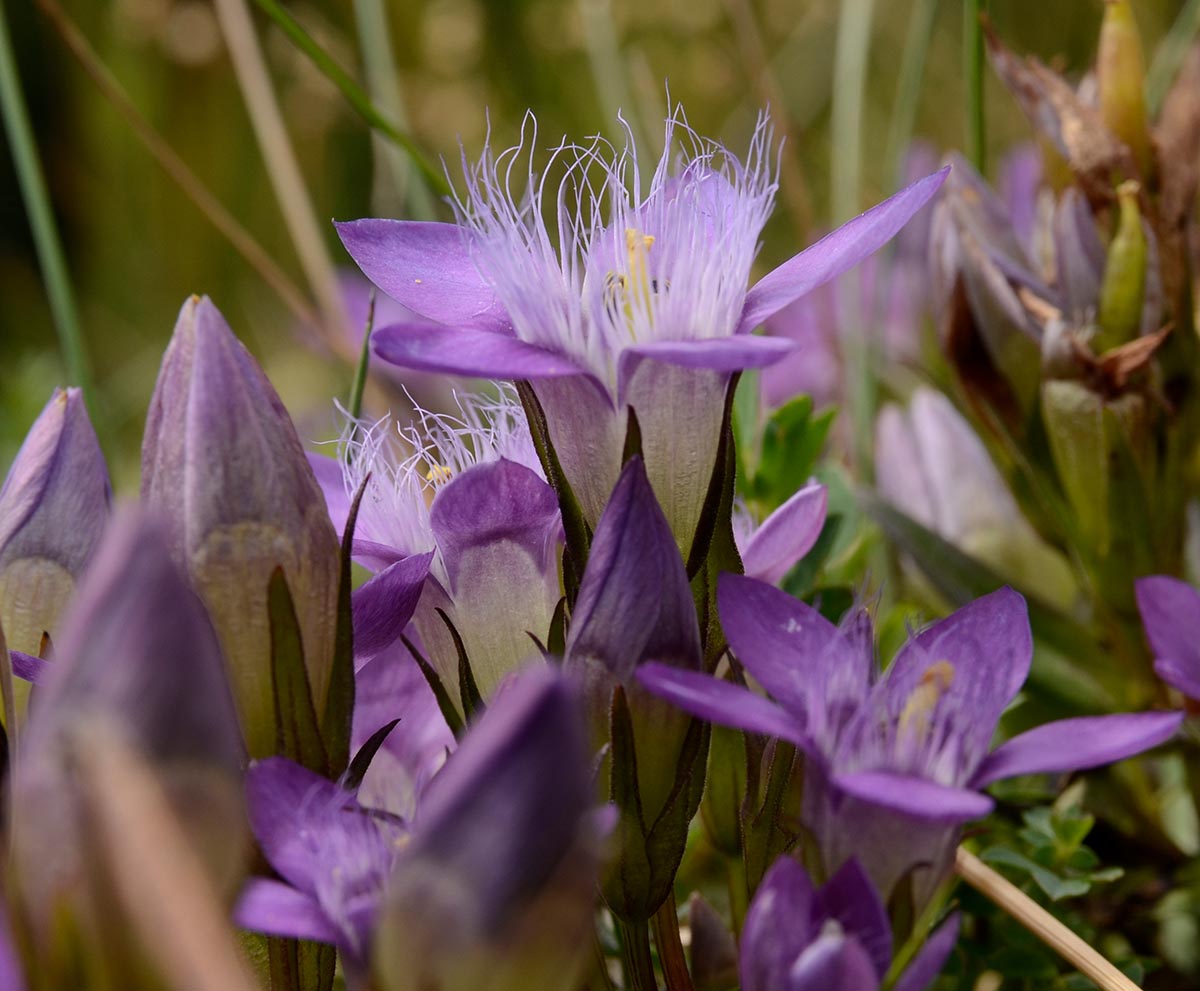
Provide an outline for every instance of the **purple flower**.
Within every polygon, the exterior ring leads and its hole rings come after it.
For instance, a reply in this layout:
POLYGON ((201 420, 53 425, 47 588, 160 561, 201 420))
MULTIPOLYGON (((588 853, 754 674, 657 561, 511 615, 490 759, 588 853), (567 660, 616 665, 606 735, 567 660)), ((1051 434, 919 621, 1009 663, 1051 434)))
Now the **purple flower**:
POLYGON ((1194 701, 1200 701, 1200 595, 1189 583, 1164 575, 1140 578, 1135 584, 1137 601, 1147 638, 1155 656, 1155 670, 1163 680, 1194 701))
POLYGON ((173 553, 190 575, 214 622, 225 654, 250 754, 259 757, 274 753, 276 737, 269 648, 268 585, 273 570, 282 567, 302 631, 305 660, 318 713, 324 710, 333 653, 340 563, 337 540, 322 497, 288 414, 267 378, 209 299, 192 297, 184 304, 164 358, 148 415, 142 453, 142 498, 166 520, 173 553))
POLYGON ((43 633, 59 634, 59 619, 99 541, 109 513, 111 491, 106 466, 79 389, 56 390, 28 434, 0 491, 0 623, 10 648, 35 655, 39 654, 43 633))
MULTIPOLYGON (((892 933, 887 913, 879 894, 857 860, 851 857, 823 887, 815 888, 805 869, 786 855, 777 860, 764 878, 747 913, 740 949, 741 991, 877 991, 892 962, 892 933)), ((955 915, 938 927, 893 986, 894 991, 924 991, 941 970, 957 939, 958 919, 955 915)))
MULTIPOLYGON (((539 654, 530 634, 544 642, 561 594, 558 575, 562 528, 556 496, 542 476, 520 406, 507 390, 498 397, 458 396, 459 417, 417 411, 419 425, 393 432, 388 419, 350 431, 346 458, 311 458, 337 526, 343 527, 350 496, 370 476, 355 529, 354 554, 361 563, 381 573, 401 560, 425 559, 426 571, 412 568, 409 578, 420 595, 412 618, 420 643, 453 700, 459 701, 457 648, 437 609, 443 610, 461 636, 478 690, 486 700, 509 673, 539 654)), ((382 589, 385 610, 395 592, 382 589)))
POLYGON ((906 410, 891 403, 881 409, 876 424, 876 483, 883 497, 918 522, 1048 602, 1068 610, 1079 591, 1068 563, 1038 535, 1021 511, 979 437, 943 393, 922 386, 914 391, 906 410))
POLYGON ((826 518, 828 492, 824 485, 811 481, 795 493, 760 523, 740 499, 734 500, 733 527, 736 545, 746 575, 777 585, 815 544, 821 534, 826 518))
POLYGON ((718 595, 721 622, 734 655, 773 698, 768 699, 722 680, 659 665, 645 665, 638 674, 645 686, 702 718, 789 741, 806 753, 803 821, 815 839, 827 872, 857 855, 884 896, 905 873, 915 868, 918 899, 945 876, 962 823, 988 814, 993 803, 981 790, 998 779, 1024 774, 1068 772, 1119 760, 1167 740, 1180 724, 1180 713, 1156 712, 1067 719, 1030 730, 990 750, 999 717, 1025 682, 1033 653, 1025 600, 1007 587, 984 597, 914 635, 882 675, 874 663, 871 623, 864 612, 854 613, 840 629, 810 607, 761 581, 723 574, 718 595))
POLYGON ((89 863, 75 753, 88 746, 90 729, 109 730, 148 760, 161 779, 198 849, 223 886, 241 870, 242 852, 235 824, 241 820, 240 779, 244 756, 236 714, 215 634, 202 606, 171 559, 164 529, 138 511, 130 510, 114 518, 72 604, 18 748, 12 788, 13 856, 23 900, 40 938, 48 935, 64 903, 87 915, 91 896, 106 904, 102 878, 89 863))
POLYGON ((679 544, 686 552, 692 541, 715 461, 725 392, 732 372, 769 364, 791 349, 788 341, 750 335, 754 328, 792 301, 853 266, 887 242, 935 192, 945 175, 930 176, 836 231, 747 288, 761 230, 771 211, 775 189, 769 128, 761 118, 745 162, 690 130, 679 114, 667 121, 663 155, 650 178, 646 198, 639 198, 642 178, 632 146, 617 154, 599 139, 583 147, 564 143, 553 153, 550 167, 562 171, 558 181, 535 172, 536 123, 527 116, 521 145, 496 155, 489 149, 467 177, 466 191, 457 201, 459 225, 367 219, 338 225, 345 247, 372 282, 433 324, 401 324, 378 331, 375 347, 380 357, 408 368, 532 381, 547 418, 551 440, 588 521, 595 526, 620 471, 627 408, 637 408, 648 474, 679 544), (513 173, 528 181, 524 190, 512 188, 513 173))

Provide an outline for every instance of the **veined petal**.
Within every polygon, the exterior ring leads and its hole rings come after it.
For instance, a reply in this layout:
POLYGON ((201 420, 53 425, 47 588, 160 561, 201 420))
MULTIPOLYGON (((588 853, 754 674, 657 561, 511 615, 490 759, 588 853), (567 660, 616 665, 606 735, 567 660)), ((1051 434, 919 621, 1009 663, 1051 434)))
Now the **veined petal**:
POLYGON ((790 966, 814 936, 813 927, 816 893, 809 876, 802 866, 789 856, 782 856, 776 860, 764 877, 746 915, 739 956, 739 969, 742 991, 770 991, 786 987, 786 975, 790 966), (787 925, 779 925, 781 919, 787 919, 787 925))
POLYGON ((747 294, 738 329, 739 333, 749 331, 791 302, 853 267, 887 243, 936 193, 949 173, 949 166, 916 182, 842 226, 774 270, 753 286, 747 294))
POLYGON ((406 368, 474 377, 502 379, 534 379, 591 374, 565 355, 500 333, 474 328, 457 329, 443 325, 411 323, 391 325, 372 333, 372 347, 381 359, 406 368))
POLYGON ((233 921, 241 928, 276 936, 311 940, 336 945, 340 934, 322 910, 316 899, 281 882, 263 878, 253 878, 243 888, 233 912, 233 921))
POLYGON ((892 991, 926 991, 943 968, 957 941, 960 921, 959 915, 953 914, 929 937, 893 987, 892 991))
POLYGON ((413 555, 390 566, 373 577, 352 593, 352 611, 354 635, 354 652, 357 659, 365 659, 375 655, 398 639, 411 618, 420 596, 434 552, 418 555, 413 555))
POLYGON ((453 327, 505 332, 509 330, 510 321, 492 289, 477 269, 471 253, 470 232, 454 224, 376 219, 334 223, 344 246, 367 277, 391 297, 421 316, 453 327))
POLYGON ((807 745, 807 740, 795 718, 778 705, 745 689, 714 677, 697 672, 687 671, 650 661, 638 669, 637 678, 646 689, 692 714, 710 722, 782 739, 803 747, 807 745))
POLYGON ((16 677, 35 685, 42 684, 51 672, 51 662, 20 651, 10 650, 9 655, 13 673, 16 677))
POLYGON ((799 714, 808 711, 807 696, 818 692, 817 709, 826 703, 825 695, 834 683, 865 693, 869 676, 870 654, 856 647, 845 634, 811 607, 771 585, 758 580, 726 573, 719 576, 718 605, 723 630, 738 660, 788 711, 799 714))
POLYGON ((780 582, 800 559, 813 547, 820 535, 825 522, 828 492, 825 486, 814 483, 801 488, 763 522, 740 551, 746 576, 774 584, 780 582))
POLYGON ((1146 712, 1067 719, 1046 724, 1021 734, 1001 745, 986 758, 971 783, 978 789, 1000 779, 1024 774, 1055 773, 1086 769, 1121 760, 1161 744, 1172 737, 1184 718, 1182 712, 1146 712))
POLYGON ((1137 600, 1146 634, 1158 662, 1155 666, 1162 678, 1194 698, 1200 698, 1200 618, 1200 594, 1190 584, 1168 576, 1153 576, 1140 579, 1135 583, 1137 600))
POLYGON ((882 980, 892 962, 892 931, 886 909, 878 892, 858 859, 851 857, 820 890, 819 899, 825 914, 835 919, 854 937, 867 953, 874 967, 876 979, 882 980))
POLYGON ((641 360, 650 359, 685 368, 730 372, 753 368, 761 368, 776 362, 797 348, 797 342, 786 338, 739 334, 731 337, 656 341, 625 348, 621 353, 619 381, 624 382, 641 360))
POLYGON ((947 787, 923 778, 880 771, 861 771, 833 776, 834 786, 847 794, 866 802, 881 806, 903 814, 926 820, 944 821, 949 823, 980 818, 992 810, 993 803, 990 798, 973 790, 947 787))

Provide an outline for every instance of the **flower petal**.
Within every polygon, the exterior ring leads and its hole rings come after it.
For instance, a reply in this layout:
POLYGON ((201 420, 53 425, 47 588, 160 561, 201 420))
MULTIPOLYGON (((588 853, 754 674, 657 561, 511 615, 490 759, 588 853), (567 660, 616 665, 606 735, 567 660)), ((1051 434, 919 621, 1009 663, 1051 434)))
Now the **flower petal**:
POLYGON ((957 941, 960 922, 960 915, 954 914, 947 919, 926 941, 893 987, 892 991, 926 991, 943 968, 957 941))
POLYGON ((507 331, 510 325, 506 312, 472 260, 469 232, 454 224, 373 219, 334 223, 344 246, 368 278, 390 296, 414 312, 431 320, 456 327, 493 331, 507 331))
POLYGON ((822 934, 801 953, 788 972, 786 991, 873 991, 879 984, 870 957, 857 941, 839 932, 833 931, 822 934))
POLYGON ((746 576, 774 584, 780 582, 800 559, 813 547, 820 535, 825 522, 828 492, 825 486, 813 483, 800 489, 763 522, 740 551, 746 576))
POLYGON ((950 171, 947 167, 916 182, 842 226, 774 270, 753 286, 747 294, 738 329, 739 333, 749 331, 791 302, 853 267, 887 243, 936 193, 950 171))
POLYGON ((12 672, 16 677, 35 685, 43 684, 50 673, 50 663, 44 659, 22 652, 10 649, 9 653, 12 672))
POLYGON ((1086 769, 1121 760, 1163 743, 1175 733, 1183 718, 1181 712, 1147 712, 1073 718, 1049 723, 1021 734, 1001 745, 986 758, 971 783, 978 789, 1003 778, 1026 774, 1055 773, 1086 769))
POLYGON ((350 509, 351 497, 346 491, 342 466, 337 458, 306 452, 306 457, 324 497, 331 520, 340 538, 344 530, 350 509))
POLYGON ((1190 697, 1200 699, 1200 616, 1200 594, 1190 584, 1168 576, 1153 576, 1137 580, 1135 584, 1138 605, 1148 639, 1158 662, 1156 669, 1164 680, 1174 685, 1190 697))
POLYGON ((812 692, 818 709, 825 703, 833 685, 866 691, 871 657, 867 651, 855 648, 850 639, 816 610, 771 585, 754 579, 726 573, 719 576, 718 607, 723 630, 735 655, 760 684, 790 712, 800 715, 808 710, 807 696, 812 692))
POLYGON ((858 859, 851 857, 819 891, 819 900, 825 914, 837 920, 865 949, 874 967, 876 979, 882 980, 892 962, 892 930, 887 911, 877 890, 858 859))
POLYGON ((336 945, 340 935, 314 898, 278 881, 261 878, 251 878, 243 888, 233 912, 233 922, 242 928, 275 936, 312 940, 336 945))
POLYGON ((775 991, 786 986, 786 975, 793 961, 797 958, 813 937, 815 900, 816 894, 809 876, 803 867, 789 856, 780 856, 766 873, 746 914, 739 955, 739 970, 742 991, 775 991), (779 925, 782 919, 788 920, 786 925, 779 925))
POLYGON ((637 678, 646 689, 692 714, 710 722, 782 739, 806 747, 807 741, 795 719, 780 706, 746 689, 708 675, 650 662, 638 668, 637 678))
POLYGON ((623 349, 620 358, 620 379, 624 382, 641 360, 650 359, 685 368, 730 372, 753 368, 762 368, 779 360, 797 348, 797 343, 786 338, 739 334, 732 337, 650 342, 623 349))
POLYGON ((410 556, 388 567, 374 576, 353 592, 351 602, 354 636, 354 653, 357 660, 370 658, 397 640, 411 618, 421 594, 434 552, 423 554, 410 556))
POLYGON ((412 323, 391 325, 375 331, 372 336, 372 346, 380 358, 393 364, 418 370, 494 379, 533 379, 590 374, 564 355, 500 333, 472 328, 457 329, 442 325, 412 323))
POLYGON ((863 801, 888 808, 900 813, 922 819, 949 822, 956 822, 980 818, 992 810, 993 802, 989 797, 972 790, 947 787, 926 779, 880 771, 861 771, 834 776, 833 783, 840 790, 863 801))

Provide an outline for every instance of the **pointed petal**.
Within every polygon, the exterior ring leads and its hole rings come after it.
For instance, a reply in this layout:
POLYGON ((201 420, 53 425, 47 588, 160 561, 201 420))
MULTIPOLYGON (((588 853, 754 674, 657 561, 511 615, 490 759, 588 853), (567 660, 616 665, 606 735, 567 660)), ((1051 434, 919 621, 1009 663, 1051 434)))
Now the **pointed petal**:
POLYGON ((876 979, 882 980, 892 962, 892 931, 886 909, 878 892, 858 859, 851 857, 819 891, 819 900, 825 914, 837 920, 865 949, 874 967, 876 979))
POLYGON ((1156 669, 1164 680, 1174 685, 1190 697, 1200 699, 1196 690, 1200 685, 1200 594, 1190 584, 1168 576, 1153 576, 1140 579, 1135 583, 1137 600, 1146 634, 1158 662, 1156 669))
POLYGON ((378 356, 385 361, 405 368, 475 377, 498 379, 533 379, 589 374, 566 356, 503 334, 474 328, 453 328, 441 325, 412 323, 391 325, 375 331, 372 336, 372 346, 378 356))
POLYGON ((842 933, 830 932, 821 935, 801 953, 789 970, 786 991, 873 991, 879 985, 871 959, 862 946, 842 933))
POLYGON ((471 328, 490 331, 507 331, 510 324, 503 307, 477 268, 472 257, 469 232, 454 224, 373 219, 334 223, 344 246, 368 278, 390 296, 414 312, 431 320, 457 328, 471 328))
POLYGON ((807 743, 797 721, 778 705, 747 690, 712 676, 649 662, 638 668, 637 678, 646 689, 692 714, 710 722, 782 739, 803 746, 807 743))
POLYGON ((241 928, 276 936, 311 940, 335 945, 340 935, 315 899, 281 882, 262 878, 252 878, 243 888, 233 912, 233 921, 241 928))
POLYGON ((1056 773, 1086 769, 1121 760, 1161 744, 1173 736, 1183 719, 1183 712, 1146 712, 1067 719, 1050 723, 1025 732, 1004 743, 989 755, 979 769, 972 783, 977 789, 1004 778, 1025 774, 1056 773))
POLYGON ((814 935, 815 890, 805 869, 790 856, 780 856, 766 873, 747 912, 743 929, 739 958, 739 969, 742 991, 775 991, 787 987, 786 976, 791 965, 814 935), (787 920, 787 925, 780 925, 780 920, 787 920))
POLYGON ((824 485, 813 483, 801 488, 763 522, 740 551, 746 576, 774 584, 779 583, 802 557, 813 547, 820 535, 825 522, 828 492, 824 485))
POLYGON ((892 991, 926 991, 943 968, 957 941, 959 931, 960 915, 954 914, 939 926, 920 949, 911 963, 894 985, 892 991))
POLYGON ((12 673, 23 680, 35 685, 42 684, 50 674, 50 662, 38 657, 14 650, 9 650, 12 673))
POLYGON ((879 771, 862 771, 834 776, 833 783, 840 790, 861 800, 921 819, 940 821, 949 823, 979 818, 989 813, 994 804, 990 798, 973 790, 947 787, 922 778, 879 771))
POLYGON ((780 266, 759 281, 747 294, 738 330, 742 332, 751 330, 792 301, 850 269, 887 243, 937 192, 949 172, 947 167, 916 182, 842 226, 780 266))
POLYGON ((420 597, 434 552, 418 555, 413 555, 390 566, 374 576, 353 592, 351 604, 354 636, 354 651, 356 659, 364 659, 375 655, 398 639, 411 618, 420 597))
POLYGON ((670 341, 657 341, 626 348, 620 354, 620 379, 626 379, 640 360, 650 359, 685 368, 730 372, 753 368, 761 368, 774 363, 796 349, 797 343, 787 338, 739 334, 731 337, 670 341))
POLYGON ((793 714, 807 711, 806 697, 811 691, 822 702, 833 683, 866 690, 869 674, 870 654, 854 646, 844 633, 809 606, 764 581, 723 573, 718 582, 718 606, 722 627, 737 658, 768 692, 793 714))

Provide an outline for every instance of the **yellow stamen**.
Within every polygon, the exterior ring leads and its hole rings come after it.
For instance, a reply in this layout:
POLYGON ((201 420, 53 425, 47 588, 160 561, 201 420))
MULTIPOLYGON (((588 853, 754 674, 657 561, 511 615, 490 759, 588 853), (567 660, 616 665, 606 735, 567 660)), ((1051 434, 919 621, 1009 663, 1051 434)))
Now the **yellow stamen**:
POLYGON ((954 668, 948 661, 940 660, 931 665, 922 675, 918 683, 909 696, 899 718, 898 735, 905 738, 911 734, 920 741, 928 732, 932 714, 939 701, 952 685, 954 677, 954 668))
POLYGON ((449 467, 438 464, 433 464, 425 475, 426 480, 438 485, 446 484, 453 476, 453 472, 449 467))

